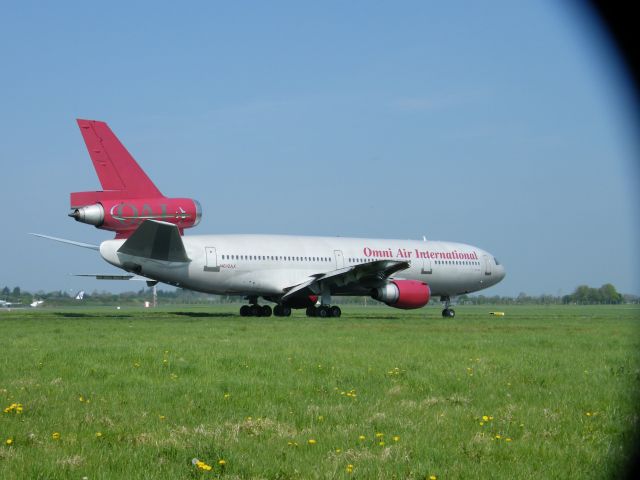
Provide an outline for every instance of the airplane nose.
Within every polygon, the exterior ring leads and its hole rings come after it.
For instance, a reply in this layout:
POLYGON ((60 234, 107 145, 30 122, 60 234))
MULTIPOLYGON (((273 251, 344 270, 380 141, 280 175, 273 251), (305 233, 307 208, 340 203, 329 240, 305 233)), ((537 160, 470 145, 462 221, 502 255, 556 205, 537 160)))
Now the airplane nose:
POLYGON ((506 271, 503 265, 500 265, 498 273, 499 275, 499 281, 501 281, 506 275, 506 271))

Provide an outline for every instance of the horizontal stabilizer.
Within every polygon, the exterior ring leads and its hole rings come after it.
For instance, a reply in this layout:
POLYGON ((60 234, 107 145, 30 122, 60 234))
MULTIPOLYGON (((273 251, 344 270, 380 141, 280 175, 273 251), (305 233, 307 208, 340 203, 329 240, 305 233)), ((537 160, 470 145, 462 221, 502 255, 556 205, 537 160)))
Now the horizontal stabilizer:
POLYGON ((133 275, 123 275, 101 274, 72 274, 73 276, 82 277, 89 277, 98 280, 146 280, 146 278, 141 277, 137 277, 133 275))
POLYGON ((189 262, 190 260, 187 255, 177 226, 170 223, 151 220, 145 220, 137 229, 123 244, 118 250, 119 253, 162 261, 175 262, 189 262))
POLYGON ((69 244, 80 247, 99 251, 99 246, 76 241, 59 238, 41 234, 33 233, 29 233, 31 235, 59 242, 69 244))

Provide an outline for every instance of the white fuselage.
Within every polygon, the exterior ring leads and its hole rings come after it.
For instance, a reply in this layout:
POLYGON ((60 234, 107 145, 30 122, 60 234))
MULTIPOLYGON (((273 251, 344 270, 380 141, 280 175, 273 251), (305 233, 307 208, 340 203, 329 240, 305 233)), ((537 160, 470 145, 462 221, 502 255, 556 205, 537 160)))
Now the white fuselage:
MULTIPOLYGON (((264 296, 277 297, 293 286, 303 283, 316 275, 359 264, 379 260, 410 261, 410 267, 395 274, 392 278, 424 281, 430 286, 432 296, 454 296, 488 288, 504 278, 505 270, 490 253, 470 245, 452 242, 354 238, 269 235, 203 235, 182 237, 187 255, 191 261, 187 263, 176 263, 133 257, 117 252, 125 240, 107 240, 100 245, 100 253, 106 261, 117 267, 132 271, 131 265, 136 265, 138 274, 151 279, 194 290, 217 294, 264 296)), ((367 290, 353 289, 346 291, 335 291, 337 295, 367 295, 367 290)))

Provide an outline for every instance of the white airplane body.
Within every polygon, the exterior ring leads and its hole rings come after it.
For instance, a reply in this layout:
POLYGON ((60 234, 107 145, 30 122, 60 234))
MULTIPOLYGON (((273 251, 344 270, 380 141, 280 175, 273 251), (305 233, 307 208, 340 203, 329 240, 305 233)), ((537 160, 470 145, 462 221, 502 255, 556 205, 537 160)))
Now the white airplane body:
POLYGON ((10 308, 17 305, 22 305, 21 303, 9 302, 4 300, 0 300, 0 308, 10 308))
MULTIPOLYGON (((377 261, 390 260, 401 262, 410 261, 409 267, 397 273, 393 278, 428 282, 432 296, 455 296, 484 289, 499 282, 504 277, 504 269, 491 254, 476 247, 459 243, 436 241, 423 241, 328 237, 265 235, 197 235, 181 238, 190 262, 170 262, 148 259, 141 261, 139 257, 117 252, 125 240, 107 240, 100 245, 101 256, 108 262, 121 269, 128 264, 141 264, 140 273, 147 277, 184 288, 215 294, 273 296, 283 295, 291 286, 298 285, 316 276, 347 269, 355 271, 357 266, 377 261)), ((343 295, 369 295, 372 286, 346 282, 345 286, 334 288, 343 295)))
MULTIPOLYGON (((423 307, 435 296, 445 303, 443 316, 455 316, 449 304, 455 296, 481 290, 496 284, 505 277, 505 269, 489 252, 468 244, 451 242, 330 237, 268 235, 203 235, 183 236, 184 229, 197 225, 201 215, 200 205, 192 199, 172 199, 164 197, 103 122, 79 120, 80 128, 104 190, 99 192, 80 192, 71 194, 71 216, 78 221, 116 232, 116 239, 103 241, 99 247, 77 242, 48 237, 87 248, 97 249, 107 262, 132 274, 144 277, 152 284, 159 282, 208 293, 246 296, 250 303, 241 309, 241 315, 269 316, 272 312, 270 306, 258 305, 259 297, 277 304, 272 313, 281 316, 290 315, 291 308, 306 308, 309 316, 340 316, 340 309, 331 303, 331 296, 370 296, 393 307, 406 309, 423 307)), ((104 275, 97 278, 131 279, 133 275, 118 276, 104 275)))

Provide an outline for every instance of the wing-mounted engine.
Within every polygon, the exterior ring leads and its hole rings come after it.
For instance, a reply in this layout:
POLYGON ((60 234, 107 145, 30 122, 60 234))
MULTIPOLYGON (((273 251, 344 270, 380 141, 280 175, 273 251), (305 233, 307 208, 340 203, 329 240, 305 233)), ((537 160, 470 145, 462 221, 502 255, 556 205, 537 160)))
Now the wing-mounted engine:
POLYGON ((98 228, 116 232, 116 238, 125 238, 131 235, 141 223, 147 220, 156 220, 174 224, 182 235, 184 229, 196 226, 201 218, 201 207, 197 201, 187 198, 167 198, 162 194, 111 130, 105 122, 78 119, 78 124, 93 164, 104 191, 71 193, 71 210, 69 216, 80 222, 96 226, 98 228))
POLYGON ((426 283, 414 280, 393 280, 383 286, 372 290, 371 295, 374 299, 378 300, 394 308, 407 309, 413 309, 420 308, 426 305, 429 301, 431 293, 430 288, 426 283))

